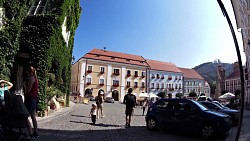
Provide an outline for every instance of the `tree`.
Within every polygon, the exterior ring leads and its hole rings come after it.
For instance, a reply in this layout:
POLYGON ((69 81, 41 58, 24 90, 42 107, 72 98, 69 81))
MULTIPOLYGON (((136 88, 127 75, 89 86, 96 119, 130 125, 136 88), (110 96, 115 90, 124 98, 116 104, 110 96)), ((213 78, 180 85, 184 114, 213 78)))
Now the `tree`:
POLYGON ((166 93, 165 92, 161 92, 156 95, 162 98, 165 98, 166 97, 166 93))
POLYGON ((178 93, 177 92, 176 97, 180 98, 184 95, 182 93, 178 93))
POLYGON ((189 97, 197 97, 197 93, 194 91, 193 91, 189 93, 189 97))

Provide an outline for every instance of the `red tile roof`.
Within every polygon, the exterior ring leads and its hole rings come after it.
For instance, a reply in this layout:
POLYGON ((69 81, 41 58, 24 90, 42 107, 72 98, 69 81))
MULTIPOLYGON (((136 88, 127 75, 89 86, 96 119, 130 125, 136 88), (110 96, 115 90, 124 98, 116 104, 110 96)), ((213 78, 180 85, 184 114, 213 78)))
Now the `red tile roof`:
POLYGON ((106 61, 113 62, 123 63, 127 64, 131 64, 136 65, 143 66, 147 67, 149 65, 145 62, 147 61, 141 56, 129 54, 122 53, 109 51, 105 50, 106 51, 98 49, 94 49, 92 50, 83 56, 83 58, 90 59, 106 61))
POLYGON ((195 79, 200 79, 204 80, 204 78, 200 76, 201 75, 194 70, 195 69, 183 68, 179 68, 182 72, 184 74, 184 78, 195 79))
POLYGON ((152 70, 168 71, 171 72, 177 72, 181 73, 181 72, 176 65, 172 63, 164 62, 153 60, 147 59, 147 62, 152 70))

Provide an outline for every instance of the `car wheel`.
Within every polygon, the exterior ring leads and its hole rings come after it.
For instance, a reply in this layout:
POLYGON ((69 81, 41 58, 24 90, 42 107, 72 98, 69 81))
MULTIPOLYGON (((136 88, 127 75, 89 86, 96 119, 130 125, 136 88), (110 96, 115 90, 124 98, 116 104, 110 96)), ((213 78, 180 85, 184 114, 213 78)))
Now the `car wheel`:
POLYGON ((209 124, 206 124, 202 127, 201 132, 201 136, 206 139, 207 139, 211 138, 214 134, 214 127, 213 126, 209 124))
POLYGON ((149 118, 147 121, 147 129, 150 130, 156 130, 158 126, 157 123, 157 121, 153 118, 149 118))

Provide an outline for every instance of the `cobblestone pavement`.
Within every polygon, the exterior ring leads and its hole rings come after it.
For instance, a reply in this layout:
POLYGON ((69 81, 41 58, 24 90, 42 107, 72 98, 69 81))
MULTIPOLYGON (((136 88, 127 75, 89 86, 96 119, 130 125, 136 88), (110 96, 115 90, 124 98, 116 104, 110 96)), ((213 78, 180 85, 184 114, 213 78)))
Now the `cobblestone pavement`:
MULTIPOLYGON (((52 119, 46 122, 38 123, 39 133, 40 137, 35 140, 40 141, 95 141, 99 140, 104 141, 163 141, 197 141, 201 140, 198 136, 194 135, 186 134, 181 134, 177 132, 173 132, 165 130, 155 131, 148 131, 145 126, 145 117, 141 115, 142 113, 142 109, 136 108, 133 116, 131 125, 132 127, 125 129, 124 125, 125 123, 125 115, 124 113, 125 105, 118 103, 113 104, 109 103, 104 103, 104 108, 105 118, 97 119, 97 125, 91 125, 91 119, 89 116, 91 106, 91 102, 89 105, 81 104, 77 104, 74 110, 66 114, 52 119)), ((220 141, 224 141, 226 136, 222 136, 215 140, 220 141)))

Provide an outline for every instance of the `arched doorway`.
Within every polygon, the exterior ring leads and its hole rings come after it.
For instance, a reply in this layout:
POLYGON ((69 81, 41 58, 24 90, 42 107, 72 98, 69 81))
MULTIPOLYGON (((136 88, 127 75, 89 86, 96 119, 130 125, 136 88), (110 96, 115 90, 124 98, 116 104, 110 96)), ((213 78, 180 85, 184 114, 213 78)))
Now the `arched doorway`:
POLYGON ((89 88, 85 90, 85 94, 84 97, 87 97, 92 96, 92 89, 89 89, 89 88))
POLYGON ((119 101, 119 94, 117 90, 114 90, 112 93, 112 97, 113 97, 115 101, 119 101))

